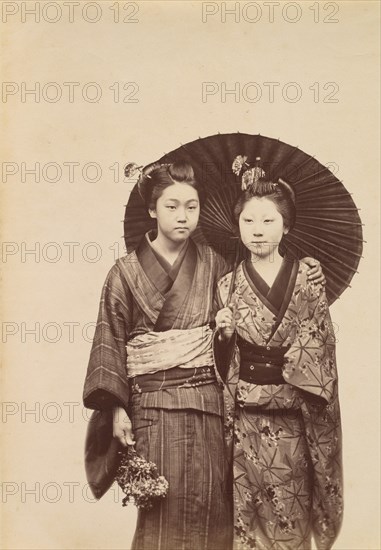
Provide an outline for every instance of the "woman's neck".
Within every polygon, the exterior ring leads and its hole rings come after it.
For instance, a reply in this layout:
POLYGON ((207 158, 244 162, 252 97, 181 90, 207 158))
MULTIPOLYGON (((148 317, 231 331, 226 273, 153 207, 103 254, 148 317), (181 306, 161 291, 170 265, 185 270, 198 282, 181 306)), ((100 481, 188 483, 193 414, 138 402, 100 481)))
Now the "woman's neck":
POLYGON ((250 259, 255 269, 270 286, 271 286, 277 275, 284 259, 282 257, 277 250, 276 252, 270 256, 261 257, 252 253, 250 259))
POLYGON ((158 253, 164 258, 172 265, 186 244, 187 244, 188 240, 177 242, 172 241, 166 238, 162 235, 158 234, 156 238, 152 242, 151 240, 151 245, 157 253, 158 253))

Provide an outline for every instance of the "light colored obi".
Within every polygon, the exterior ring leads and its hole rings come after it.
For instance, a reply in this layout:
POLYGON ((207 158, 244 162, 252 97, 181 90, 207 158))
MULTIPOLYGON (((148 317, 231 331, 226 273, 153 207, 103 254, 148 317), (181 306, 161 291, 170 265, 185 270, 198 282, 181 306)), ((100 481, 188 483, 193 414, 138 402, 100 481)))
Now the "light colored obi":
POLYGON ((194 368, 213 365, 212 341, 213 333, 209 325, 190 329, 173 329, 162 332, 157 332, 151 331, 137 336, 128 342, 126 347, 127 351, 127 377, 131 378, 139 375, 153 373, 175 367, 186 368, 194 368))

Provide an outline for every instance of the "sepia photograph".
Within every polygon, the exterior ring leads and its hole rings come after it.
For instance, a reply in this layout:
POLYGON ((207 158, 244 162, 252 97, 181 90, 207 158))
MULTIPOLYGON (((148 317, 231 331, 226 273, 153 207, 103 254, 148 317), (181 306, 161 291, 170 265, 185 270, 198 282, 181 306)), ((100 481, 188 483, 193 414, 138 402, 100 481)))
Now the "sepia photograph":
POLYGON ((380 161, 380 5, 376 0, 298 1, 109 0, 1 1, 2 138, 1 143, 1 523, 0 548, 14 550, 378 550, 380 546, 380 161))

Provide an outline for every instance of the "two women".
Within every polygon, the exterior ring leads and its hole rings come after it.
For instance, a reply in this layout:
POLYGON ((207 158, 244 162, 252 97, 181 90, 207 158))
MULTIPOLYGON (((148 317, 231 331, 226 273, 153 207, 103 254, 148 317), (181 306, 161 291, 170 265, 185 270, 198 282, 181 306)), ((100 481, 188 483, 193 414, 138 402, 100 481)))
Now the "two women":
POLYGON ((144 172, 138 187, 150 214, 157 222, 157 232, 145 236, 137 250, 118 260, 109 273, 103 289, 97 325, 84 390, 84 403, 87 407, 103 410, 112 408, 114 412, 114 434, 124 445, 135 444, 138 453, 158 466, 159 472, 169 481, 169 493, 153 510, 139 512, 133 550, 170 550, 180 548, 184 550, 224 550, 230 548, 233 529, 227 482, 228 476, 223 423, 224 406, 222 389, 216 379, 212 349, 212 304, 217 282, 228 270, 224 260, 208 247, 197 245, 190 237, 197 225, 200 208, 200 197, 191 166, 187 164, 157 165, 144 172))
POLYGON ((339 531, 342 514, 341 440, 335 356, 335 339, 323 286, 310 283, 306 275, 308 267, 303 261, 298 261, 287 254, 283 258, 279 253, 278 247, 284 235, 292 228, 295 217, 294 193, 285 182, 274 183, 260 179, 251 184, 236 203, 234 214, 242 242, 250 254, 239 266, 234 279, 231 300, 229 296, 232 272, 223 277, 218 286, 218 301, 222 308, 215 317, 225 360, 230 346, 230 361, 221 362, 220 366, 226 381, 227 415, 233 435, 234 549, 293 550, 311 548, 311 534, 315 537, 317 549, 329 550, 339 531))

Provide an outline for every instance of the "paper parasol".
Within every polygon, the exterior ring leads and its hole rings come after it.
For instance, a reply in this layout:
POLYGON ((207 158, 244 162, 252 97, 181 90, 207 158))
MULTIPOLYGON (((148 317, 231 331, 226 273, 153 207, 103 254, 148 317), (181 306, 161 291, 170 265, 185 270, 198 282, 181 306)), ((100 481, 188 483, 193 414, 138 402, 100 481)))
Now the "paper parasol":
MULTIPOLYGON (((320 261, 326 278, 327 297, 331 304, 347 288, 358 266, 363 251, 362 226, 356 205, 340 180, 325 166, 298 148, 266 136, 235 133, 231 134, 219 134, 193 141, 163 156, 157 163, 189 162, 193 167, 198 182, 207 193, 208 197, 201 211, 199 226, 193 236, 196 241, 209 244, 222 254, 232 256, 232 247, 236 247, 237 240, 232 223, 232 207, 241 190, 241 177, 232 173, 232 161, 239 155, 246 156, 252 165, 258 156, 268 179, 275 182, 281 178, 292 186, 296 196, 296 224, 284 239, 285 246, 299 258, 310 256, 320 261)), ((135 184, 126 207, 124 225, 126 246, 128 251, 134 249, 147 231, 155 226, 155 221, 150 218, 135 184)))

